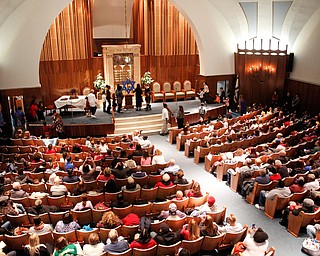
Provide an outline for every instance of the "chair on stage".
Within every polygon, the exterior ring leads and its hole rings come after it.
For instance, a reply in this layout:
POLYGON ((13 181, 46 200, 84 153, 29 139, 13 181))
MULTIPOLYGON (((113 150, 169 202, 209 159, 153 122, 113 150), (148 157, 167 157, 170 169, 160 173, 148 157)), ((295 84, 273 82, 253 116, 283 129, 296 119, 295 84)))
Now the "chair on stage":
POLYGON ((176 102, 179 99, 183 99, 184 101, 186 97, 186 93, 187 92, 183 91, 181 87, 182 87, 180 82, 179 81, 175 81, 173 84, 173 89, 175 93, 176 97, 176 102))
POLYGON ((161 86, 160 83, 156 82, 154 82, 152 86, 152 102, 154 102, 158 100, 163 101, 164 101, 164 94, 161 90, 161 86))
POLYGON ((185 80, 183 84, 183 92, 184 90, 186 94, 185 99, 195 99, 196 95, 196 93, 194 89, 192 89, 191 84, 192 83, 188 80, 185 80))
POLYGON ((163 87, 162 93, 164 94, 164 100, 165 102, 169 100, 170 99, 171 99, 175 100, 176 96, 175 93, 176 92, 171 89, 171 84, 168 82, 164 82, 163 87))

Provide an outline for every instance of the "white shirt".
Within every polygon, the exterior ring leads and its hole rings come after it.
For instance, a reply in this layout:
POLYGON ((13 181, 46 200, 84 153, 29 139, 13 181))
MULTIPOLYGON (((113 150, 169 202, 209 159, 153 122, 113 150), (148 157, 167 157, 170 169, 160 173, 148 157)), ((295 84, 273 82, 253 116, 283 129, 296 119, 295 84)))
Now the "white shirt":
POLYGON ((104 94, 102 94, 102 102, 106 102, 106 95, 104 94))
POLYGON ((86 244, 83 246, 83 251, 84 255, 93 256, 98 256, 104 253, 104 244, 100 242, 100 243, 94 245, 86 244))
POLYGON ((244 256, 264 256, 266 251, 267 251, 269 244, 268 240, 262 243, 256 243, 250 235, 248 234, 245 239, 244 242, 246 249, 242 254, 244 256))
POLYGON ((108 148, 107 144, 103 144, 105 145, 100 145, 99 148, 101 152, 107 152, 108 148))
POLYGON ((152 165, 157 164, 166 164, 166 162, 163 156, 164 155, 155 155, 154 157, 153 155, 152 161, 152 165))
POLYGON ((236 223, 235 226, 226 225, 226 226, 220 227, 217 229, 221 232, 228 233, 235 233, 240 231, 244 228, 243 227, 240 223, 236 223))
POLYGON ((88 99, 90 107, 95 107, 97 102, 96 99, 95 95, 93 93, 89 93, 87 97, 88 97, 88 99))
POLYGON ((162 113, 162 120, 166 120, 167 119, 168 121, 169 117, 169 113, 167 109, 165 108, 163 108, 162 113))

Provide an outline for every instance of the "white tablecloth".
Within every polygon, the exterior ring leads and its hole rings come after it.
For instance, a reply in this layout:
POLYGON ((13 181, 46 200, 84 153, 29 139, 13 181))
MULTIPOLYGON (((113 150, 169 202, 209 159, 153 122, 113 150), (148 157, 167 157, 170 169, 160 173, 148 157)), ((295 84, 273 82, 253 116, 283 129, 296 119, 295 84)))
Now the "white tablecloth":
POLYGON ((70 99, 70 96, 65 95, 67 96, 62 96, 54 102, 54 103, 57 108, 61 108, 67 105, 69 105, 74 106, 83 110, 85 108, 86 104, 86 100, 84 95, 79 95, 77 99, 70 99))

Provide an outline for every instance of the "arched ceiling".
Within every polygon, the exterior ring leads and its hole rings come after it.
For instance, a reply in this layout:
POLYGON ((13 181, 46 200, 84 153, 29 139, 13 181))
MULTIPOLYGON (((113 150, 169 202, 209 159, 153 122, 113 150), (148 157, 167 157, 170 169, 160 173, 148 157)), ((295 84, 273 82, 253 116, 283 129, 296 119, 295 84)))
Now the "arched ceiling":
MULTIPOLYGON (((39 58, 43 42, 50 25, 56 17, 71 0, 61 0, 57 1, 47 0, 0 0, 0 89, 10 88, 33 87, 39 86, 39 58)), ((252 2, 252 0, 203 0, 199 1, 189 0, 168 0, 176 6, 189 22, 197 39, 200 54, 201 74, 206 75, 228 74, 233 73, 233 52, 240 41, 247 38, 248 30, 245 16, 238 2, 252 2)), ((312 31, 303 31, 308 29, 307 23, 313 17, 313 23, 320 25, 319 9, 320 5, 320 0, 292 0, 292 4, 284 20, 281 40, 288 42, 289 48, 293 48, 299 36, 312 33, 312 31)), ((259 6, 265 10, 262 16, 259 10, 259 22, 263 23, 264 19, 269 20, 265 23, 270 24, 272 9, 272 0, 257 0, 259 6)), ((320 84, 319 74, 317 78, 311 79, 313 83, 320 84)), ((318 49, 309 49, 312 51, 319 55, 318 49)))

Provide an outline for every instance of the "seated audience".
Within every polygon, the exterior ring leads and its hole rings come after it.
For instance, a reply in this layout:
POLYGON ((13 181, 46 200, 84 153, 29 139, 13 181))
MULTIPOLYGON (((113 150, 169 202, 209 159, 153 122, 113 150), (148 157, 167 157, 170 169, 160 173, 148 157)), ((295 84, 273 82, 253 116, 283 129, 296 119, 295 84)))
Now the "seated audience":
POLYGON ((184 177, 184 172, 181 170, 179 170, 176 175, 174 182, 174 184, 188 184, 187 178, 186 180, 184 177))
POLYGON ((111 242, 111 243, 106 245, 104 249, 106 251, 104 252, 117 253, 121 253, 129 249, 129 246, 127 242, 128 241, 122 240, 119 241, 118 237, 118 233, 117 230, 113 229, 109 232, 108 236, 111 242))
POLYGON ((148 175, 147 174, 146 172, 142 172, 142 170, 141 166, 137 166, 136 170, 137 171, 133 173, 130 175, 134 178, 142 178, 148 175))
POLYGON ((165 188, 174 186, 173 182, 170 179, 169 173, 168 175, 167 173, 162 176, 162 180, 156 183, 154 187, 158 187, 165 188))
POLYGON ((103 188, 103 192, 111 193, 115 193, 120 191, 120 187, 119 189, 116 184, 114 179, 109 179, 111 180, 108 180, 105 184, 103 188))
POLYGON ((280 160, 275 160, 275 167, 280 175, 281 175, 281 178, 284 178, 289 176, 289 174, 288 170, 286 166, 282 164, 280 160))
POLYGON ((55 251, 53 255, 54 256, 77 255, 77 249, 75 245, 71 243, 69 245, 66 238, 62 236, 58 238, 55 244, 55 251))
POLYGON ((157 245, 156 241, 152 238, 150 236, 147 229, 145 227, 141 232, 139 237, 138 239, 133 241, 130 245, 130 248, 147 249, 152 247, 156 245, 157 245))
POLYGON ((24 255, 27 256, 49 256, 51 255, 48 250, 45 244, 40 244, 39 236, 38 235, 34 233, 29 236, 29 244, 24 247, 24 255))
POLYGON ((72 194, 74 196, 78 196, 84 194, 82 193, 87 193, 87 191, 84 181, 81 180, 77 185, 72 194))
POLYGON ((208 236, 212 237, 216 236, 220 234, 218 230, 218 226, 214 223, 212 217, 209 215, 205 215, 207 216, 203 219, 201 221, 199 224, 200 232, 201 236, 208 236))
POLYGON ((114 173, 115 178, 122 179, 123 179, 127 178, 127 174, 128 170, 123 164, 123 162, 119 161, 115 164, 115 166, 112 170, 113 175, 114 173))
POLYGON ((18 175, 14 177, 15 182, 19 182, 20 184, 24 184, 33 183, 33 181, 26 173, 25 174, 23 169, 22 169, 18 169, 18 175))
POLYGON ((57 212, 59 210, 57 206, 53 206, 43 205, 41 199, 37 199, 34 206, 28 208, 27 211, 30 214, 38 215, 40 214, 53 212, 57 212))
POLYGON ((292 194, 293 193, 300 193, 305 191, 304 182, 304 177, 299 177, 297 182, 291 185, 289 188, 292 194))
POLYGON ((206 216, 207 212, 214 212, 218 211, 218 206, 217 206, 215 198, 213 196, 209 196, 207 202, 204 204, 200 206, 196 207, 195 208, 191 213, 190 216, 196 217, 197 216, 206 216))
POLYGON ((88 240, 89 244, 85 244, 83 247, 83 254, 86 256, 98 256, 102 255, 105 251, 105 245, 101 242, 100 241, 99 236, 97 233, 93 233, 89 235, 88 240))
POLYGON ((72 183, 79 182, 80 180, 78 176, 76 175, 74 175, 73 170, 72 168, 68 169, 67 170, 68 175, 67 176, 63 176, 62 179, 62 181, 66 183, 72 183))
POLYGON ((229 214, 231 215, 226 218, 226 225, 222 226, 223 227, 218 227, 218 229, 220 232, 227 233, 233 233, 241 231, 243 228, 243 227, 239 222, 238 224, 237 219, 235 215, 233 214, 229 214))
POLYGON ((285 187, 285 185, 283 181, 281 180, 279 180, 277 187, 278 188, 275 188, 270 191, 266 191, 262 190, 260 193, 259 198, 259 204, 256 204, 255 207, 259 209, 264 210, 265 203, 267 199, 272 200, 275 196, 276 195, 280 197, 280 198, 287 197, 291 195, 291 191, 290 191, 289 187, 285 187))
POLYGON ((128 157, 128 161, 127 159, 124 163, 124 165, 126 168, 133 169, 137 167, 136 162, 132 159, 133 157, 134 156, 130 155, 128 157))
POLYGON ((143 151, 143 152, 140 162, 141 166, 147 166, 151 165, 152 160, 150 156, 149 155, 148 151, 143 151))
POLYGON ((268 248, 269 244, 268 240, 268 235, 260 228, 256 229, 258 230, 249 229, 246 237, 243 242, 245 249, 243 253, 241 254, 244 256, 264 256, 268 248))
POLYGON ((167 163, 164 158, 164 156, 163 156, 161 151, 158 149, 156 149, 154 153, 154 155, 152 159, 152 165, 157 164, 165 164, 167 163))
POLYGON ((203 195, 201 191, 200 184, 197 182, 195 182, 192 188, 193 189, 187 190, 185 192, 187 197, 202 197, 203 195))
POLYGON ((160 174, 169 173, 175 175, 176 175, 179 170, 180 170, 180 166, 175 163, 177 162, 173 159, 170 159, 168 163, 168 167, 164 168, 164 170, 160 172, 160 174))
POLYGON ((30 227, 29 232, 31 234, 42 234, 53 231, 51 224, 45 224, 41 219, 41 217, 37 216, 33 218, 34 226, 30 227))
POLYGON ((81 228, 78 223, 74 221, 72 215, 68 212, 64 214, 62 220, 58 221, 55 227, 55 231, 61 233, 66 233, 71 231, 76 230, 81 228))
POLYGON ((93 206, 90 200, 87 200, 87 194, 85 193, 81 195, 81 202, 78 202, 73 209, 73 211, 81 211, 89 209, 93 209, 93 206))
POLYGON ((111 169, 108 167, 106 167, 103 171, 103 173, 100 173, 97 178, 98 181, 104 181, 106 182, 111 179, 113 179, 116 177, 111 173, 111 169))
POLYGON ((180 233, 184 240, 192 241, 198 239, 200 236, 200 231, 199 227, 197 223, 194 219, 191 219, 188 224, 185 224, 182 229, 180 233))
POLYGON ((46 151, 46 154, 55 154, 56 152, 56 150, 54 149, 52 144, 49 144, 46 151))
POLYGON ((13 182, 12 186, 13 190, 12 189, 11 196, 9 197, 14 198, 20 198, 27 197, 28 195, 28 193, 21 189, 21 184, 18 182, 13 182))
POLYGON ((123 208, 124 208, 130 205, 130 203, 125 201, 124 202, 124 198, 122 194, 118 194, 117 197, 117 201, 111 202, 110 207, 123 208))
POLYGON ((60 196, 65 195, 69 192, 68 191, 65 185, 61 184, 61 182, 60 177, 56 177, 54 181, 54 185, 51 186, 50 191, 52 196, 60 196))
POLYGON ((317 190, 319 187, 319 181, 318 181, 313 173, 311 173, 307 175, 307 181, 304 185, 305 190, 311 190, 309 191, 317 190))
POLYGON ((109 211, 104 213, 101 220, 97 223, 97 227, 100 228, 114 229, 122 224, 122 222, 116 214, 115 215, 113 211, 109 211))
POLYGON ((134 179, 131 176, 127 178, 127 183, 126 185, 122 187, 122 191, 133 191, 140 190, 141 188, 139 184, 136 184, 134 179))
MULTIPOLYGON (((164 224, 161 224, 159 232, 154 236, 154 240, 155 240, 157 244, 165 245, 167 246, 172 245, 180 241, 181 240, 180 235, 180 230, 173 232, 166 223, 162 223, 164 224)), ((152 237, 152 234, 151 235, 152 237)))
POLYGON ((158 219, 163 220, 161 219, 173 220, 180 219, 186 217, 186 214, 177 209, 177 205, 175 203, 171 203, 169 206, 169 207, 168 211, 161 211, 161 213, 158 217, 158 219))

